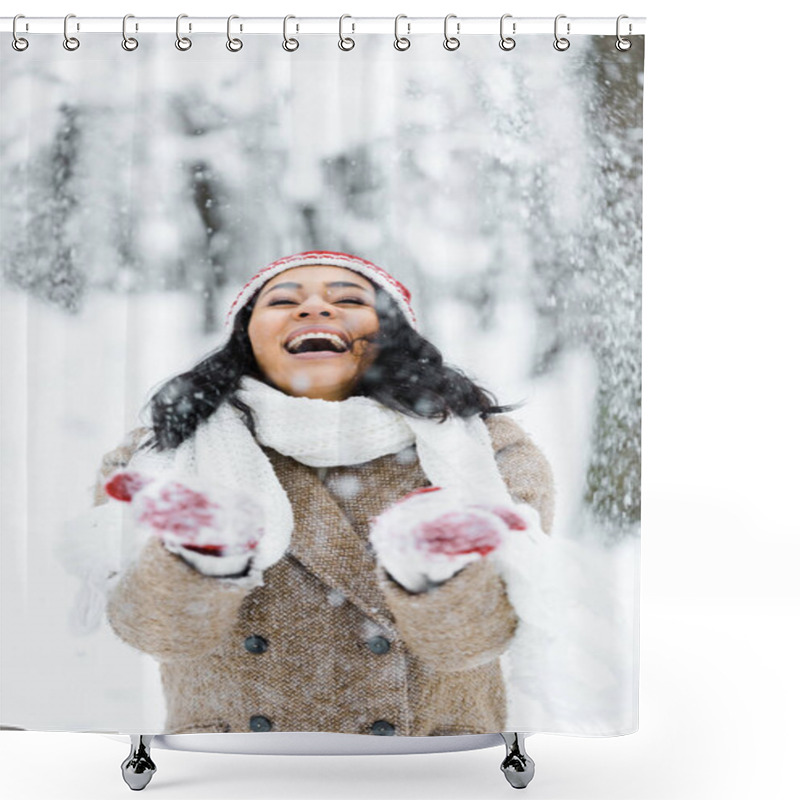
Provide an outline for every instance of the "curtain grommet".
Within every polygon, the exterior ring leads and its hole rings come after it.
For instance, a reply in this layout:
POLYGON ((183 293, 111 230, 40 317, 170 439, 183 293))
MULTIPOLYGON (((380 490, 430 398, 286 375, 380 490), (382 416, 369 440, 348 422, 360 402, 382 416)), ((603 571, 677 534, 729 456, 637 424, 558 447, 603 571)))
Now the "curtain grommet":
MULTIPOLYGON (((399 32, 399 20, 403 18, 407 19, 407 15, 402 14, 396 16, 394 30, 395 35, 394 46, 397 51, 405 51, 409 49, 411 45, 410 39, 406 37, 400 37, 399 32)), ((407 34, 410 34, 410 23, 407 23, 407 34)))
POLYGON ((139 44, 138 40, 134 37, 127 36, 127 21, 135 16, 131 14, 127 14, 123 17, 122 26, 122 40, 121 44, 122 48, 128 52, 132 52, 138 48, 139 44))
MULTIPOLYGON (((347 52, 353 50, 355 46, 355 42, 353 38, 343 36, 343 21, 347 18, 352 19, 351 15, 345 14, 339 18, 339 36, 338 47, 343 51, 347 52)), ((355 24, 351 23, 353 34, 355 31, 355 24)))
MULTIPOLYGON (((190 49, 192 45, 192 41, 189 37, 181 35, 180 28, 180 23, 181 19, 188 18, 188 14, 179 14, 176 19, 176 40, 175 45, 177 49, 184 52, 190 49)), ((191 23, 189 26, 189 31, 191 31, 191 23)))
MULTIPOLYGON (((568 15, 560 14, 555 17, 554 26, 554 41, 553 45, 556 50, 560 52, 566 51, 570 46, 570 42, 568 38, 559 35, 558 27, 560 19, 566 19, 568 15)), ((568 36, 570 33, 570 23, 567 21, 566 31, 568 36)))
POLYGON ((241 39, 232 37, 231 32, 231 22, 235 19, 239 19, 238 15, 229 15, 227 22, 227 36, 226 47, 229 52, 239 52, 243 47, 243 43, 241 39))
POLYGON ((295 38, 288 38, 287 33, 288 19, 296 19, 295 15, 288 15, 284 17, 283 28, 283 39, 282 46, 285 51, 290 52, 296 51, 299 47, 299 41, 295 38))
MULTIPOLYGON (((512 14, 503 14, 500 19, 500 36, 499 47, 503 50, 507 52, 514 49, 516 45, 516 41, 513 37, 504 35, 504 23, 507 18, 512 18, 512 14)), ((516 33, 515 23, 512 23, 512 33, 516 33)))
MULTIPOLYGON (((68 28, 68 22, 70 18, 75 18, 76 14, 68 13, 64 19, 64 35, 63 48, 71 52, 77 50, 80 45, 80 40, 76 37, 69 35, 68 28)), ((76 30, 79 30, 79 26, 77 26, 76 30)))
MULTIPOLYGON (((455 14, 447 14, 444 20, 444 38, 443 47, 449 51, 454 51, 458 49, 461 43, 457 36, 449 36, 448 31, 448 23, 451 18, 457 18, 455 14)), ((460 33, 460 23, 456 22, 456 34, 460 33)))
MULTIPOLYGON (((617 17, 616 24, 616 37, 615 48, 621 52, 625 52, 631 49, 632 43, 630 39, 624 38, 621 34, 621 20, 630 18, 626 15, 621 15, 617 17)), ((632 24, 628 22, 628 35, 631 35, 632 31, 632 24)))
POLYGON ((25 15, 18 14, 14 16, 12 24, 12 46, 15 51, 22 52, 26 50, 29 45, 29 41, 23 37, 19 37, 17 30, 17 20, 25 18, 25 15))

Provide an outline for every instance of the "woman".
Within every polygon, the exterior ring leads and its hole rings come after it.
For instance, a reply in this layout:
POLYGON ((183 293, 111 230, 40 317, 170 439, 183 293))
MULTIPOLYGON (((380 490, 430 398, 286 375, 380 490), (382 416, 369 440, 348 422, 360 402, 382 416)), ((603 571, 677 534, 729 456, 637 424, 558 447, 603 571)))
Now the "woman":
POLYGON ((228 342, 188 372, 167 382, 150 401, 151 422, 103 460, 95 502, 120 501, 147 539, 136 561, 114 579, 105 610, 118 637, 159 660, 168 713, 165 733, 237 731, 321 731, 383 735, 427 735, 502 732, 507 697, 500 662, 519 624, 499 554, 513 563, 516 543, 535 529, 551 530, 553 506, 552 476, 546 460, 516 423, 462 372, 444 365, 439 350, 418 334, 407 288, 378 266, 348 254, 311 251, 284 258, 264 268, 245 285, 228 313, 228 342))

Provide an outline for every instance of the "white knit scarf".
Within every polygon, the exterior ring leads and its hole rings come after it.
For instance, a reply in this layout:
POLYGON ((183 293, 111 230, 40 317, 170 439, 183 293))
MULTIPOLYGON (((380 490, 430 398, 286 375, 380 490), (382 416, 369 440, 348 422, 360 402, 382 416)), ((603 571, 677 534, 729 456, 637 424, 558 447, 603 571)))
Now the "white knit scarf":
POLYGON ((293 527, 292 507, 270 461, 259 445, 264 445, 311 467, 329 467, 361 464, 400 451, 415 443, 420 464, 430 484, 459 491, 466 501, 513 504, 496 464, 488 429, 478 415, 466 419, 452 416, 442 423, 433 419, 411 417, 390 409, 370 398, 355 396, 336 402, 289 395, 253 378, 244 376, 235 395, 253 410, 257 441, 251 435, 240 412, 226 401, 176 449, 166 452, 140 451, 131 459, 130 468, 197 476, 214 484, 242 491, 259 500, 263 508, 265 525, 270 535, 262 538, 253 566, 273 563, 289 544, 293 527))

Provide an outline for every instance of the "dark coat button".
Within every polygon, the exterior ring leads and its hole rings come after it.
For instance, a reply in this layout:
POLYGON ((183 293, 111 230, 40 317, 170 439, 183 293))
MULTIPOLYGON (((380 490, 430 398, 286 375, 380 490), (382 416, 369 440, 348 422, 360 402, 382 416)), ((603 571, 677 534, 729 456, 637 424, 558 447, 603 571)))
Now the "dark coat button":
POLYGON ((250 730, 255 731, 266 732, 271 730, 272 724, 270 720, 263 716, 257 715, 251 717, 249 722, 250 730))
POLYGON ((368 640, 367 644, 369 648, 373 653, 380 654, 386 653, 390 648, 390 643, 384 636, 375 636, 368 640))
POLYGON ((371 725, 371 734, 376 735, 386 735, 390 736, 395 734, 395 726, 384 720, 378 720, 371 725))
POLYGON ((268 645, 266 640, 260 636, 253 635, 246 638, 244 642, 244 646, 246 650, 252 653, 262 653, 266 651, 268 645))

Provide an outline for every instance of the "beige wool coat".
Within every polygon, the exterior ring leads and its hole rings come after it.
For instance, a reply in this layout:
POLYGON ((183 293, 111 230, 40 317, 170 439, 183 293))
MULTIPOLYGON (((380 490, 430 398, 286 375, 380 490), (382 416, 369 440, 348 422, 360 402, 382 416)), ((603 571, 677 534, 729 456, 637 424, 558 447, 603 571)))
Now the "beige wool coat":
MULTIPOLYGON (((356 466, 333 467, 322 472, 264 446, 291 503, 295 522, 290 547, 280 561, 264 570, 264 586, 252 589, 203 575, 152 537, 135 562, 119 575, 109 595, 106 616, 119 638, 158 659, 167 708, 164 733, 274 731, 320 731, 356 734, 429 736, 503 732, 506 715, 506 690, 499 660, 515 632, 517 617, 507 597, 504 582, 488 559, 474 562, 437 587, 418 594, 408 593, 377 563, 368 539, 369 519, 412 490, 429 484, 412 447, 356 466)), ((486 419, 499 468, 513 498, 538 509, 544 531, 551 532, 554 500, 553 477, 547 460, 518 424, 507 415, 492 415, 486 419)), ((139 428, 118 448, 104 457, 96 489, 96 504, 108 501, 102 486, 114 470, 125 466, 148 429, 139 428)))

